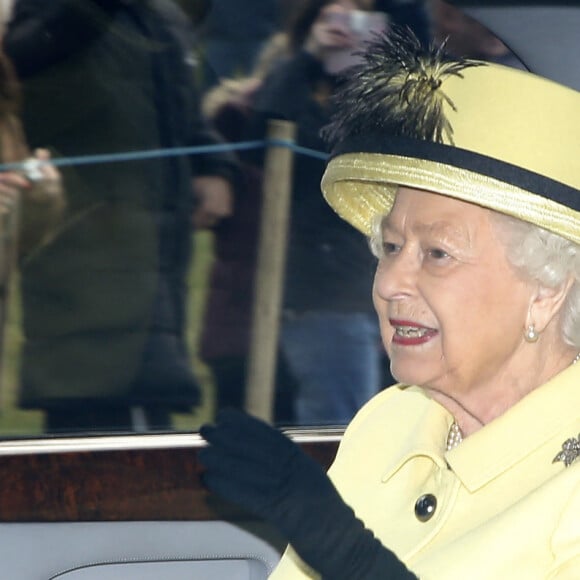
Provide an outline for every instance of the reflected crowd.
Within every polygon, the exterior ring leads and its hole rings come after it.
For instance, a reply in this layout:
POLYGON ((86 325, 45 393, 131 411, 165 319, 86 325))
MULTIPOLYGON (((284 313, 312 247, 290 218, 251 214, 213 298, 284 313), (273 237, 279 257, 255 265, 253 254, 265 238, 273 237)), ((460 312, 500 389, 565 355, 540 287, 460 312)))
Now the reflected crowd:
POLYGON ((447 39, 447 50, 454 55, 520 66, 508 48, 481 26, 441 0, 5 0, 0 4, 2 31, 0 62, 0 347, 0 432, 5 436, 164 432, 196 428, 224 407, 244 408, 248 401, 250 360, 260 360, 251 330, 260 305, 254 301, 259 267, 260 232, 263 216, 269 121, 276 119, 291 122, 296 128, 287 228, 283 291, 270 336, 277 346, 271 384, 273 405, 266 419, 280 425, 346 425, 365 401, 393 383, 370 297, 376 263, 365 237, 339 219, 323 200, 319 187, 328 152, 321 132, 331 117, 334 93, 344 73, 373 34, 395 27, 410 27, 423 44, 447 39), (254 144, 246 149, 235 148, 238 143, 254 144))

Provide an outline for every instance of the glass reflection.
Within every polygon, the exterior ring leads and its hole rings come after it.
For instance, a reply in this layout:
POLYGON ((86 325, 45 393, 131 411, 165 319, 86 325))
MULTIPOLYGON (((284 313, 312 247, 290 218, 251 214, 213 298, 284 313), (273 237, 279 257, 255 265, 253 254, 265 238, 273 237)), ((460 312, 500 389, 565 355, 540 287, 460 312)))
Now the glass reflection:
POLYGON ((318 190, 327 152, 318 132, 327 121, 338 76, 370 31, 394 25, 410 25, 423 42, 449 35, 458 41, 448 47, 472 57, 510 60, 513 56, 451 6, 437 0, 398 3, 384 0, 245 0, 177 0, 173 2, 112 0, 19 0, 3 3, 3 48, 8 60, 0 70, 1 162, 7 164, 34 157, 41 161, 41 177, 32 180, 19 166, 6 165, 0 174, 2 367, 0 433, 5 436, 156 432, 195 429, 223 406, 244 407, 248 394, 245 386, 252 346, 252 321, 265 170, 264 141, 269 118, 284 118, 297 124, 296 145, 307 149, 295 151, 284 286, 278 326, 272 329, 277 341, 271 418, 280 425, 344 425, 367 399, 393 381, 380 341, 370 298, 374 263, 365 240, 330 212, 318 190), (241 143, 263 143, 246 151, 206 146, 241 143))

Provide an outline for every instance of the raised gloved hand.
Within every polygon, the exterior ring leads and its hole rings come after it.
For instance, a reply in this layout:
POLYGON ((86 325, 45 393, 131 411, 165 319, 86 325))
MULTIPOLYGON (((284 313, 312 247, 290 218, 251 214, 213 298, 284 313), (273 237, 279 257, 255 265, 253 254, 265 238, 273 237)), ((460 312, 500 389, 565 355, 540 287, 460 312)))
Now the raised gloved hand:
POLYGON ((207 470, 203 478, 209 489, 270 522, 283 533, 301 558, 325 579, 340 580, 392 580, 410 580, 416 578, 392 552, 383 546, 355 515, 353 511, 342 499, 322 468, 285 435, 261 421, 239 411, 227 410, 219 413, 216 424, 203 426, 200 432, 210 445, 200 451, 199 458, 207 470))

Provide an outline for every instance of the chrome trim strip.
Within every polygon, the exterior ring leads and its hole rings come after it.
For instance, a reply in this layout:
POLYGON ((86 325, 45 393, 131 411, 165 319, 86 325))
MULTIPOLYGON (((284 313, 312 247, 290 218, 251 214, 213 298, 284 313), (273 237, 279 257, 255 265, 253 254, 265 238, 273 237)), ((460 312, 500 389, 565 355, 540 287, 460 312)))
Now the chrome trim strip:
POLYGON ((0 441, 0 456, 28 454, 110 451, 119 450, 138 450, 172 448, 200 447, 206 444, 198 433, 186 434, 125 435, 113 436, 84 436, 65 438, 52 438, 21 440, 0 441))
MULTIPOLYGON (((85 436, 65 438, 49 438, 8 440, 0 441, 0 456, 8 456, 38 454, 83 452, 146 450, 151 449, 191 448, 203 447, 206 441, 197 433, 181 433, 177 434, 148 434, 109 436, 85 436)), ((293 429, 286 429, 282 431, 299 444, 314 443, 326 443, 339 442, 342 436, 342 429, 319 430, 293 429)))
POLYGON ((335 428, 326 430, 322 429, 316 430, 308 430, 294 428, 290 429, 284 429, 283 432, 297 443, 323 443, 340 442, 344 433, 344 429, 335 429, 335 428))

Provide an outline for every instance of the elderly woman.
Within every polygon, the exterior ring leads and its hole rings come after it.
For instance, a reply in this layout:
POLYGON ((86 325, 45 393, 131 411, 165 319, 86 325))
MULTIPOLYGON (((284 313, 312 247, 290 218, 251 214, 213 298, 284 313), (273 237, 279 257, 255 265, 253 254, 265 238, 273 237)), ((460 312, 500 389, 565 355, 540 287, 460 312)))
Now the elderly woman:
POLYGON ((251 417, 227 414, 202 431, 210 445, 203 453, 208 487, 273 522, 292 544, 271 578, 385 579, 396 578, 446 579, 482 578, 571 579, 580 575, 580 441, 580 365, 575 365, 580 347, 580 166, 580 93, 534 75, 494 64, 447 59, 441 51, 423 52, 414 39, 398 33, 374 42, 337 99, 337 114, 326 134, 336 145, 321 185, 327 200, 339 215, 369 236, 378 259, 373 297, 393 375, 401 382, 373 398, 348 426, 328 479, 287 438, 251 417))

